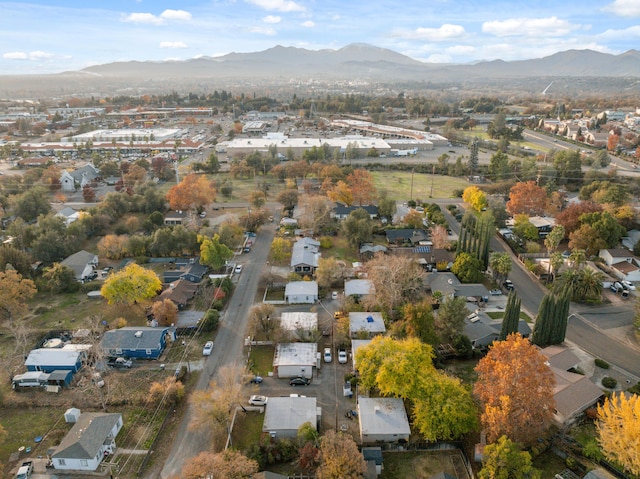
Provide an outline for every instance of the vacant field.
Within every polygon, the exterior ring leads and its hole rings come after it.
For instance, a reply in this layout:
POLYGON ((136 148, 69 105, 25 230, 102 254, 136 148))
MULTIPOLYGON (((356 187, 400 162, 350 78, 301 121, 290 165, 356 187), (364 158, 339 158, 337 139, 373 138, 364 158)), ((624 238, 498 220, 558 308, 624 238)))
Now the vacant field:
POLYGON ((388 197, 400 201, 406 201, 410 199, 419 200, 427 202, 432 198, 453 198, 455 190, 463 190, 470 185, 465 179, 438 175, 432 175, 407 172, 387 171, 376 171, 371 173, 374 179, 374 183, 378 191, 387 191, 388 197))
POLYGON ((262 428, 264 420, 264 414, 254 411, 243 412, 241 409, 237 413, 232 434, 232 442, 231 446, 235 449, 245 453, 254 445, 259 443, 259 440, 262 433, 262 428))
POLYGON ((268 372, 273 371, 273 359, 275 350, 274 346, 252 346, 249 361, 249 369, 255 374, 262 376, 267 376, 268 372))
POLYGON ((415 451, 413 452, 387 452, 383 453, 384 467, 382 472, 381 479, 403 479, 407 478, 418 479, 428 479, 440 472, 444 472, 460 479, 466 479, 468 475, 465 468, 459 451, 415 451))

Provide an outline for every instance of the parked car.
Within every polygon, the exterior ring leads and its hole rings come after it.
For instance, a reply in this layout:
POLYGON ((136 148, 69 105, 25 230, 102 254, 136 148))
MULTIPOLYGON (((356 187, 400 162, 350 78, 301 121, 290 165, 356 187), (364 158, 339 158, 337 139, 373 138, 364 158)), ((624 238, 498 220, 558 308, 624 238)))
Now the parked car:
POLYGON ((102 273, 105 275, 109 274, 113 269, 113 267, 111 266, 105 266, 107 267, 103 268, 102 273))
POLYGON ((341 364, 346 364, 347 362, 347 355, 346 351, 341 349, 338 353, 338 362, 341 364))
POLYGON ((613 283, 610 288, 612 292, 617 293, 623 291, 624 289, 623 284, 617 281, 613 283))
POLYGON ((258 395, 252 395, 249 399, 249 404, 256 406, 265 406, 267 403, 268 399, 266 396, 258 395))
POLYGON ((324 348, 324 353, 323 358, 324 356, 324 362, 329 363, 332 361, 332 356, 331 349, 329 348, 324 348))
POLYGON ((627 286, 629 290, 635 291, 636 290, 636 286, 631 282, 626 280, 622 280, 621 283, 623 286, 627 286))
POLYGON ((296 377, 290 379, 289 383, 291 386, 295 386, 302 385, 306 386, 310 384, 311 380, 307 378, 303 377, 296 377))
POLYGON ((263 382, 263 378, 261 376, 257 375, 254 375, 250 381, 250 383, 255 384, 260 384, 263 382))
POLYGON ((234 270, 236 274, 240 274, 242 271, 243 266, 239 264, 240 265, 236 265, 235 270, 234 270))
POLYGON ((514 289, 514 285, 511 280, 508 280, 508 279, 504 281, 503 286, 509 291, 513 290, 514 289))
POLYGON ((338 299, 338 292, 334 291, 333 291, 331 295, 332 300, 334 300, 338 299))
POLYGON ((494 296, 498 296, 502 295, 502 291, 499 289, 494 289, 490 290, 490 295, 494 296))
POLYGON ((117 357, 113 358, 109 358, 107 362, 107 365, 114 368, 125 368, 127 369, 132 367, 132 362, 130 359, 126 359, 122 357, 117 357))
POLYGON ((203 354, 204 356, 208 356, 211 355, 214 345, 213 341, 207 341, 204 346, 203 349, 203 354))

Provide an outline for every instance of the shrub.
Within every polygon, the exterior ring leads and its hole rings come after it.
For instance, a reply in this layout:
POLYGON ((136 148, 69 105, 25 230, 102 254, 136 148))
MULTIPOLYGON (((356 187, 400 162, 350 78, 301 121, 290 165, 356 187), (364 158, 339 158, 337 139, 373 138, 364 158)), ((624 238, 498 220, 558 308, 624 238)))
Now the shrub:
POLYGON ((629 392, 635 394, 640 395, 640 381, 633 386, 626 390, 629 392))
POLYGON ((609 389, 614 389, 617 385, 617 380, 611 377, 604 377, 602 380, 602 386, 609 389))
POLYGON ((600 368, 605 369, 609 369, 610 367, 610 366, 605 360, 598 358, 596 358, 595 361, 595 365, 600 368))
POLYGON ((319 239, 320 244, 320 247, 323 249, 328 249, 332 247, 333 246, 333 242, 331 238, 329 237, 324 236, 319 239))
POLYGON ((214 309, 209 309, 202 319, 203 322, 201 330, 204 332, 208 332, 216 330, 219 324, 219 320, 220 314, 218 310, 214 309))

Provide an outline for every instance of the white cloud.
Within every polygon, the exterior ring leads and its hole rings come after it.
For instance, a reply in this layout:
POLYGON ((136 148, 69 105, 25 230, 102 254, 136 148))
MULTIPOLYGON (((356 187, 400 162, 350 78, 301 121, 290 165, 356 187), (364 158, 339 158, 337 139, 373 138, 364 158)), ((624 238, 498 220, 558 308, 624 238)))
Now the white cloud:
POLYGON ((150 13, 132 13, 122 17, 122 21, 129 23, 135 23, 155 25, 162 25, 166 23, 166 21, 189 21, 192 17, 191 13, 183 10, 175 10, 167 9, 158 16, 150 13))
POLYGON ((432 28, 420 27, 413 31, 397 33, 397 36, 405 38, 429 41, 441 41, 461 37, 465 35, 465 28, 459 25, 448 24, 444 24, 438 28, 432 28))
POLYGON ((616 40, 622 38, 640 38, 640 25, 636 25, 623 29, 616 30, 612 29, 609 29, 602 33, 598 35, 597 34, 597 38, 603 40, 616 40))
POLYGON ((188 45, 185 43, 180 41, 174 42, 166 41, 162 41, 164 42, 160 42, 160 48, 166 48, 179 49, 188 48, 188 45))
POLYGON ((249 31, 253 33, 256 33, 269 36, 273 36, 276 35, 276 31, 272 28, 262 27, 260 26, 250 27, 249 31))
POLYGON ((263 18, 263 22, 271 24, 276 24, 281 22, 281 17, 279 16, 268 15, 263 18))
POLYGON ((7 52, 9 53, 4 53, 1 58, 8 59, 13 59, 24 60, 28 59, 28 54, 24 52, 7 52))
POLYGON ((603 10, 611 12, 618 16, 629 17, 640 17, 640 3, 636 0, 614 0, 614 2, 607 6, 603 8, 603 10))
POLYGON ((9 52, 2 55, 2 59, 23 60, 38 61, 47 60, 55 57, 55 55, 53 54, 40 51, 24 52, 16 51, 18 52, 9 52))
POLYGON ((192 17, 191 13, 183 10, 178 10, 166 9, 160 16, 161 18, 167 20, 190 21, 192 17))
POLYGON ((484 22, 482 26, 482 31, 499 37, 514 36, 523 36, 540 37, 542 34, 547 37, 554 37, 566 35, 582 27, 568 22, 553 16, 546 18, 516 18, 499 21, 484 22))
POLYGON ((138 23, 145 24, 160 25, 164 23, 163 19, 154 15, 150 13, 132 13, 127 15, 122 18, 122 21, 130 23, 138 23))
POLYGON ((299 12, 306 11, 304 7, 294 1, 288 0, 245 0, 249 3, 269 11, 294 12, 299 12))
POLYGON ((301 24, 304 27, 311 28, 315 27, 315 22, 314 22, 310 20, 308 21, 306 21, 301 24))

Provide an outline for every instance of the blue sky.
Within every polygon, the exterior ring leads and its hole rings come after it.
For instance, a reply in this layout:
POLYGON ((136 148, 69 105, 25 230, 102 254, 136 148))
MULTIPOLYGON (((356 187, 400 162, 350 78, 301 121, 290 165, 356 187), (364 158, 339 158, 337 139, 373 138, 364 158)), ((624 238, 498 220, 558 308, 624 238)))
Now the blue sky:
POLYGON ((640 45, 640 0, 527 1, 489 0, 257 0, 39 0, 16 2, 0 1, 0 74, 51 73, 81 69, 91 65, 117 61, 187 59, 202 56, 217 56, 232 52, 256 52, 278 45, 299 47, 315 50, 326 48, 337 49, 352 43, 366 43, 396 51, 421 61, 443 63, 463 63, 492 59, 515 60, 537 58, 570 49, 591 49, 616 55, 640 45))

